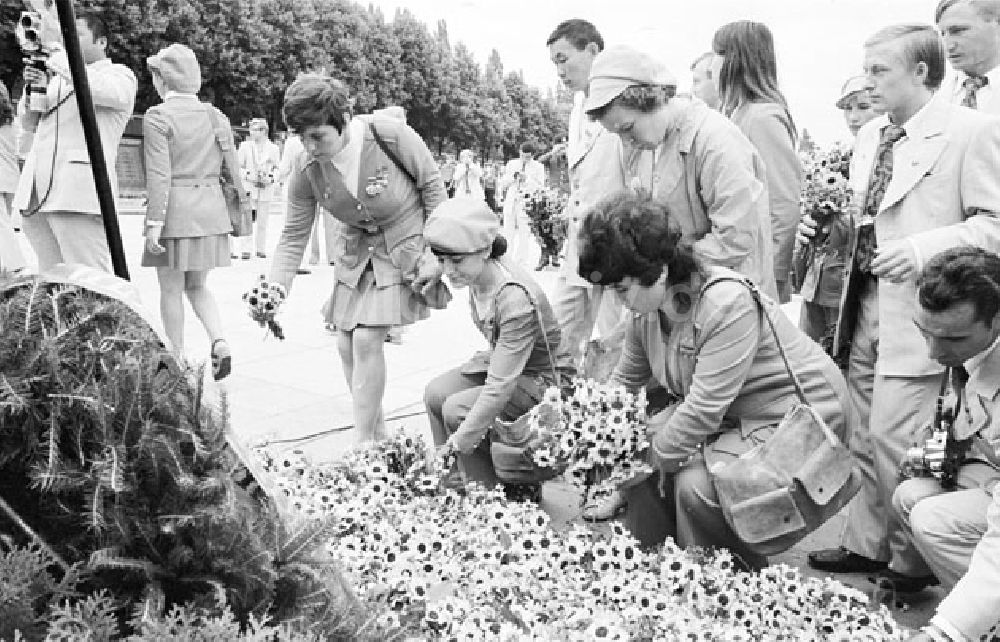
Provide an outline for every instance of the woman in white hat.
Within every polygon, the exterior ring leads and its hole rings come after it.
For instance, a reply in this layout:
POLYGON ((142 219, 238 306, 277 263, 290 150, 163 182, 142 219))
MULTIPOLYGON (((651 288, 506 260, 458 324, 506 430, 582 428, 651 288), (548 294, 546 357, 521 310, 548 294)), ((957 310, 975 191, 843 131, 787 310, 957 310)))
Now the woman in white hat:
POLYGON ((193 50, 176 42, 147 59, 154 87, 164 102, 147 110, 143 119, 144 153, 148 200, 145 224, 145 248, 141 265, 156 268, 161 291, 160 308, 166 334, 177 352, 183 352, 184 305, 185 294, 210 338, 213 377, 218 381, 231 372, 231 350, 223 336, 222 324, 214 296, 207 286, 207 275, 212 268, 230 266, 229 239, 232 228, 219 176, 225 174, 241 194, 243 190, 239 169, 226 163, 222 145, 227 146, 233 163, 235 159, 233 138, 228 119, 216 108, 200 101, 196 95, 201 85, 200 67, 193 50), (215 141, 217 134, 222 137, 221 145, 215 141))
MULTIPOLYGON (((431 214, 424 229, 424 237, 442 264, 445 275, 454 288, 468 288, 472 319, 489 343, 489 350, 478 353, 468 362, 435 378, 426 386, 424 398, 435 443, 442 453, 458 452, 460 469, 467 481, 477 481, 493 487, 498 480, 487 434, 495 419, 515 420, 540 401, 547 387, 566 382, 575 370, 569 353, 560 348, 561 331, 545 294, 526 269, 505 259, 506 241, 500 234, 500 223, 496 215, 482 199, 455 198, 444 203, 431 214)), ((540 497, 540 485, 536 483, 506 485, 507 493, 534 499, 540 497)))

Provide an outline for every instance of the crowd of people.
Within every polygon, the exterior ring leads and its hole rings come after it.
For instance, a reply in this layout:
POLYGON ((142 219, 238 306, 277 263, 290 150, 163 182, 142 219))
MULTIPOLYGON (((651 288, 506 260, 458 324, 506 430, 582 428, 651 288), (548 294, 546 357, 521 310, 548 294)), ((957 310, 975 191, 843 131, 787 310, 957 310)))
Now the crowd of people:
MULTIPOLYGON (((672 535, 681 546, 725 547, 749 570, 768 563, 732 529, 713 484, 713 473, 768 439, 803 395, 832 433, 849 445, 861 489, 848 507, 840 547, 811 552, 808 564, 824 572, 872 572, 874 583, 906 594, 940 583, 950 592, 916 640, 980 640, 996 636, 1000 618, 1000 361, 1000 180, 1000 1, 940 0, 931 24, 898 24, 876 29, 863 45, 864 74, 845 80, 837 105, 854 140, 850 160, 851 205, 820 222, 799 209, 804 177, 797 124, 780 89, 771 30, 761 22, 739 21, 719 27, 705 53, 691 64, 693 95, 678 94, 678 79, 662 61, 626 45, 606 45, 596 26, 580 18, 561 22, 543 44, 561 82, 575 94, 566 141, 543 156, 565 162, 569 197, 564 213, 569 234, 554 289, 546 294, 533 275, 524 195, 546 184, 546 171, 529 142, 504 166, 478 164, 471 149, 437 160, 397 107, 355 115, 349 87, 327 74, 303 74, 284 93, 283 118, 294 135, 279 154, 262 119, 250 123, 251 138, 237 149, 226 116, 197 98, 201 67, 190 48, 174 43, 146 61, 163 103, 147 111, 143 126, 148 203, 142 264, 157 269, 166 335, 177 350, 183 347, 183 296, 187 296, 210 337, 215 378, 227 376, 232 359, 205 276, 235 259, 265 258, 269 206, 285 183, 286 216, 267 279, 290 292, 312 238, 312 263, 319 262, 320 221, 336 281, 323 309, 352 395, 354 427, 365 440, 387 435, 382 405, 387 377, 384 345, 389 335, 447 305, 454 289, 467 289, 471 318, 489 348, 427 383, 425 401, 439 460, 448 463, 453 484, 503 482, 514 497, 538 498, 540 486, 500 475, 490 452, 495 420, 516 420, 581 369, 584 347, 596 333, 601 347, 620 355, 610 381, 649 394, 649 459, 657 473, 585 503, 587 520, 620 518, 647 544, 672 535), (798 327, 778 307, 793 295, 792 254, 821 234, 832 248, 808 267, 815 272, 798 327), (929 438, 928 425, 949 423, 944 459, 949 474, 900 480, 900 465, 915 458, 941 474, 940 460, 907 451, 929 438), (234 240, 219 176, 242 193, 255 217, 254 235, 234 240), (827 351, 817 341, 832 331, 827 351)), ((65 261, 111 270, 82 135, 65 56, 55 55, 46 71, 25 69, 26 85, 46 87, 47 107, 19 110, 25 165, 16 186, 0 163, 0 191, 18 212, 41 269, 65 261)), ((77 24, 109 167, 135 99, 136 75, 106 58, 107 30, 96 14, 80 14, 77 24)), ((4 210, 0 243, 5 268, 21 268, 25 260, 9 245, 13 226, 4 210)), ((9 100, 0 93, 0 152, 11 147, 9 100)))

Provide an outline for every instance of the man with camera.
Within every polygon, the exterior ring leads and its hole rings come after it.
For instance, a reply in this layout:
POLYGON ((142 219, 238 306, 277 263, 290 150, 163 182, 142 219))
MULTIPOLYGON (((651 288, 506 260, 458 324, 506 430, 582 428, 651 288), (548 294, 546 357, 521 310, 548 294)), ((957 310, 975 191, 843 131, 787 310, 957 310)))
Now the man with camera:
MULTIPOLYGON (((24 215, 23 229, 37 256, 40 271, 58 263, 78 263, 111 272, 111 259, 74 88, 65 52, 58 50, 47 57, 35 58, 24 70, 25 91, 20 125, 27 134, 22 141, 22 153, 28 152, 13 203, 24 215)), ((85 63, 106 165, 109 169, 112 188, 116 190, 115 161, 120 140, 133 109, 137 86, 135 75, 124 65, 113 63, 107 58, 108 34, 106 25, 96 13, 80 12, 76 21, 79 43, 85 63)), ((34 37, 44 38, 39 28, 34 37)))
MULTIPOLYGON (((848 361, 848 385, 863 424, 851 438, 850 447, 862 472, 862 487, 849 509, 841 547, 810 552, 809 565, 825 572, 875 572, 887 568, 891 548, 905 538, 891 520, 891 499, 899 480, 899 464, 934 410, 934 401, 941 382, 942 366, 927 355, 922 337, 914 325, 916 278, 930 258, 948 248, 968 245, 1000 250, 1000 184, 996 180, 996 163, 1000 155, 1000 123, 993 117, 951 104, 935 95, 945 75, 945 52, 936 30, 930 25, 905 24, 886 27, 869 38, 864 47, 865 81, 875 107, 887 113, 861 127, 852 159, 851 181, 856 195, 844 288, 832 352, 848 361)), ((815 234, 815 221, 805 215, 799 226, 801 242, 815 234)))
POLYGON ((953 391, 938 410, 938 420, 944 415, 944 425, 934 425, 945 434, 931 435, 922 447, 910 448, 905 466, 919 475, 900 483, 892 499, 906 538, 893 543, 889 570, 878 576, 879 583, 903 592, 924 586, 934 576, 951 592, 925 630, 923 640, 980 640, 996 633, 1000 619, 1000 431, 1000 256, 975 247, 959 247, 937 254, 920 274, 914 322, 927 344, 931 358, 950 370, 953 391))
POLYGON ((266 247, 270 209, 275 194, 278 170, 281 160, 280 148, 270 140, 268 122, 263 118, 252 118, 249 124, 249 139, 241 143, 238 150, 238 156, 244 175, 244 183, 250 186, 250 197, 252 205, 254 227, 253 242, 250 236, 241 238, 242 252, 242 259, 251 259, 251 243, 252 241, 258 258, 266 258, 266 247))

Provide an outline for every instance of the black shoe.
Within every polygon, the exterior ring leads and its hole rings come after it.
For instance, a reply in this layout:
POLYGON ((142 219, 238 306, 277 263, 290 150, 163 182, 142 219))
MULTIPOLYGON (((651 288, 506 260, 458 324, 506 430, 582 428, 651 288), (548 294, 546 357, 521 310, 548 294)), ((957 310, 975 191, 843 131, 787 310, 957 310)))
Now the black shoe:
POLYGON ((898 593, 916 593, 921 591, 930 586, 934 586, 939 584, 939 580, 933 575, 919 576, 910 576, 899 573, 890 569, 886 569, 867 579, 871 582, 875 584, 881 589, 886 590, 892 590, 898 593))
POLYGON ((256 256, 259 258, 266 258, 266 254, 263 252, 256 252, 256 256))
POLYGON ((307 275, 312 273, 311 270, 304 268, 300 268, 296 270, 296 274, 299 275, 307 275))
POLYGON ((887 563, 882 561, 874 560, 853 552, 843 547, 833 549, 826 549, 809 552, 808 557, 808 563, 810 567, 822 571, 833 573, 846 573, 877 572, 887 568, 887 563))

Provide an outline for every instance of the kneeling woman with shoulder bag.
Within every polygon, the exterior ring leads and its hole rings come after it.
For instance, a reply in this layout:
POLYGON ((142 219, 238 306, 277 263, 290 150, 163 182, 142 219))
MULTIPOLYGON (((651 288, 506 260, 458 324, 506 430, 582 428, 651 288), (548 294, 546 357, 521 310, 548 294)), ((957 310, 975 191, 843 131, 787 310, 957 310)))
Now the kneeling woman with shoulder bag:
POLYGON ((572 361, 568 353, 560 348, 560 331, 544 291, 524 269, 505 260, 506 241, 499 233, 500 221, 483 200, 451 199, 435 209, 426 222, 424 236, 453 288, 468 288, 473 322, 489 342, 489 350, 475 354, 470 361, 433 379, 426 387, 425 400, 434 439, 441 456, 457 452, 459 470, 453 472, 452 479, 461 475, 464 481, 478 481, 489 487, 502 480, 510 493, 537 499, 540 489, 537 480, 519 480, 522 484, 508 484, 514 480, 495 469, 488 434, 495 420, 515 420, 538 403, 549 386, 561 384, 573 375, 572 361))
POLYGON ((607 198, 587 214, 580 235, 580 274, 594 283, 618 290, 626 306, 635 313, 612 382, 634 389, 649 385, 663 388, 675 402, 649 420, 650 460, 658 474, 622 490, 628 505, 624 522, 642 542, 652 545, 671 535, 683 546, 725 547, 748 569, 766 566, 766 555, 782 550, 826 519, 856 493, 857 483, 850 454, 842 443, 858 423, 842 375, 832 360, 745 277, 728 269, 703 265, 662 204, 623 192, 607 198), (776 465, 772 450, 783 448, 776 465))

